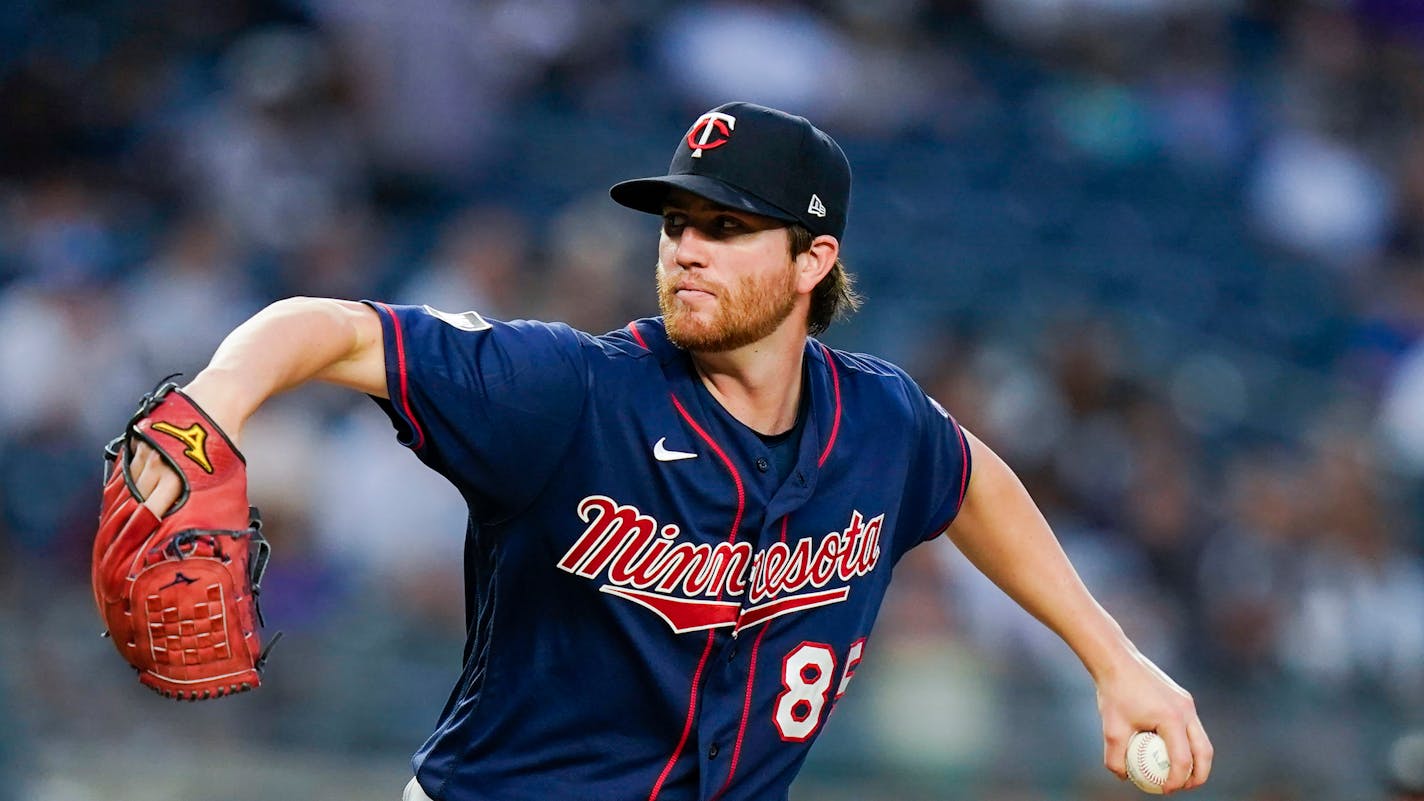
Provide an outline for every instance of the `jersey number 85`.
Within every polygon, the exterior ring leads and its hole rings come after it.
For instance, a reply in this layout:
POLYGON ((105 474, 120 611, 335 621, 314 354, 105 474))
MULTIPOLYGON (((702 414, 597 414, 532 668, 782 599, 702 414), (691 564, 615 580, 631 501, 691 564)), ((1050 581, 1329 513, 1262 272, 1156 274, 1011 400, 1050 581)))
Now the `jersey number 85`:
MULTIPOLYGON (((812 736, 819 725, 828 700, 836 664, 836 657, 830 646, 821 643, 803 642, 794 649, 782 660, 782 692, 778 696, 773 717, 775 725, 782 739, 789 742, 803 742, 812 736)), ((853 642, 848 650, 844 672, 835 696, 837 700, 844 694, 862 656, 865 638, 853 642)))

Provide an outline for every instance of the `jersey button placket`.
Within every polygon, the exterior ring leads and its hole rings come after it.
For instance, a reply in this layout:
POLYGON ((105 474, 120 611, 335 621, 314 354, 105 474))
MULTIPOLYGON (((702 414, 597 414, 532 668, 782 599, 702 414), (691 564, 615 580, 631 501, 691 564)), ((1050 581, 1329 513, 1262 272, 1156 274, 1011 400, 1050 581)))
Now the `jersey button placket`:
POLYGON ((713 743, 708 747, 707 755, 708 759, 715 759, 718 755, 720 751, 719 745, 717 743, 713 743))
POLYGON ((758 457, 755 461, 755 465, 758 471, 765 473, 769 470, 770 464, 768 460, 764 457, 758 457))

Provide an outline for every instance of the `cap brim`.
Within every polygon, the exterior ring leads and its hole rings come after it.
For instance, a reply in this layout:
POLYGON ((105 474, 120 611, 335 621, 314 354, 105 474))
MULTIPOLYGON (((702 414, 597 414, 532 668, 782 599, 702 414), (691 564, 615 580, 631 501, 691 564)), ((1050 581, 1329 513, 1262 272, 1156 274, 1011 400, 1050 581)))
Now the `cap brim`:
POLYGON ((667 196, 672 189, 680 189, 726 207, 791 222, 798 221, 795 216, 779 208, 716 178, 694 174, 678 174, 624 181, 610 187, 610 195, 617 203, 636 210, 652 214, 662 214, 667 196))

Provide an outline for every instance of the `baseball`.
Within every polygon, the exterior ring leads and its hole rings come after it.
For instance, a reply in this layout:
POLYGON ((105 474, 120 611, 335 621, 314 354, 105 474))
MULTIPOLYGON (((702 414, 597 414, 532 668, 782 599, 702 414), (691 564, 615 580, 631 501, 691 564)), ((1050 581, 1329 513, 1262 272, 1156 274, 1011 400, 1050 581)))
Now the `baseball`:
POLYGON ((1157 734, 1150 732, 1136 732, 1129 740, 1127 751, 1126 770, 1128 777, 1139 789, 1151 794, 1161 794, 1170 768, 1170 763, 1165 742, 1157 734))

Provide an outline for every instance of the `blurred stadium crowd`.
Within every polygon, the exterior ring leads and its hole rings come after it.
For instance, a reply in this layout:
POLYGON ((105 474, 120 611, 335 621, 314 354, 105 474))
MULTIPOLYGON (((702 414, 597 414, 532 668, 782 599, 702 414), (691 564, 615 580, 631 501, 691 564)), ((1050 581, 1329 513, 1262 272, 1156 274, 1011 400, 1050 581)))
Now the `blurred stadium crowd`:
MULTIPOLYGON (((844 254, 870 302, 825 339, 897 360, 1021 473, 1093 589, 1153 658, 1195 692, 1220 763, 1202 799, 1384 799, 1385 745, 1424 717, 1424 4, 1405 0, 822 0, 818 2, 499 0, 21 0, 0 5, 0 719, 0 799, 393 799, 456 674, 462 635, 459 498, 395 443, 389 425, 369 401, 316 387, 273 401, 245 433, 253 490, 276 548, 265 595, 268 621, 286 632, 260 693, 178 710, 139 690, 99 632, 86 576, 104 444, 159 377, 198 371, 226 331, 270 301, 293 294, 386 299, 606 330, 654 312, 655 222, 606 200, 612 181, 660 171, 690 118, 724 99, 755 100, 809 116, 845 145, 857 177, 844 254), (216 766, 233 771, 229 788, 195 784, 216 766), (178 765, 154 784, 155 751, 178 765)), ((1103 769, 1092 687, 1069 652, 942 544, 905 561, 858 680, 806 769, 801 798, 1129 798, 1103 769), (1029 765, 1004 750, 1010 741, 1032 750, 1029 765)))

